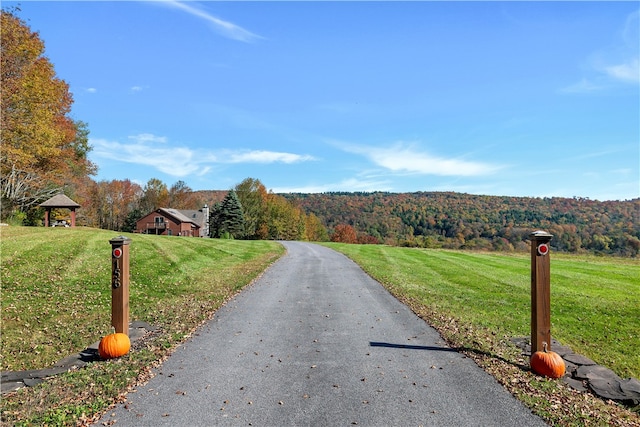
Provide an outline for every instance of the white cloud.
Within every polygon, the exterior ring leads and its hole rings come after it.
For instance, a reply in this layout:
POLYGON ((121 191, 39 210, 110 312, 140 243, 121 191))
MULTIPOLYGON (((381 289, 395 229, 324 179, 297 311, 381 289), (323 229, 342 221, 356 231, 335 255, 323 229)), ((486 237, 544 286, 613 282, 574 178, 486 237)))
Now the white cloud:
POLYGON ((188 147, 181 147, 169 145, 166 137, 158 136, 148 133, 129 136, 127 142, 111 141, 104 139, 90 139, 89 143, 93 147, 92 156, 126 163, 150 166, 171 176, 182 177, 195 174, 201 176, 209 172, 214 164, 265 163, 282 163, 287 164, 315 160, 312 156, 262 150, 257 151, 245 150, 223 150, 218 153, 212 151, 194 150, 188 147))
POLYGON ((148 133, 144 133, 140 134, 127 137, 139 144, 143 144, 151 142, 163 143, 163 144, 167 142, 167 138, 166 137, 156 136, 152 134, 148 133))
POLYGON ((635 11, 628 15, 622 30, 618 33, 616 42, 612 45, 594 51, 586 60, 587 67, 590 79, 584 78, 579 82, 561 89, 560 92, 567 93, 589 93, 613 87, 617 84, 640 84, 640 59, 638 55, 638 40, 640 16, 640 11, 635 11))
POLYGON ((97 91, 97 89, 92 87, 90 88, 85 89, 85 92, 90 93, 96 93, 97 91))
POLYGON ((633 170, 629 168, 621 168, 619 169, 615 169, 611 171, 612 174, 627 175, 631 175, 633 172, 633 170))
POLYGON ((139 86, 133 86, 130 88, 131 92, 139 92, 143 90, 143 87, 139 86))
POLYGON ((417 150, 413 144, 407 144, 399 142, 387 147, 362 147, 356 146, 342 147, 347 151, 363 155, 379 166, 394 172, 402 172, 416 174, 447 176, 472 176, 487 175, 495 172, 500 168, 490 164, 463 160, 456 158, 447 158, 434 156, 426 152, 417 150))
POLYGON ((182 2, 173 0, 167 0, 159 3, 180 9, 194 16, 204 20, 213 25, 214 29, 223 36, 227 38, 244 42, 251 42, 263 38, 235 24, 218 18, 202 10, 182 2))
POLYGON ((275 193, 321 193, 333 191, 344 191, 355 192, 359 191, 364 192, 385 191, 389 191, 392 189, 387 181, 365 180, 357 178, 350 178, 336 183, 300 185, 301 186, 283 187, 277 187, 270 189, 275 193))
POLYGON ((290 153, 277 152, 260 150, 256 150, 252 151, 230 152, 228 156, 228 161, 231 163, 272 163, 279 162, 288 164, 306 161, 315 160, 314 156, 306 155, 301 155, 290 153))
POLYGON ((624 82, 635 83, 640 83, 640 61, 637 57, 625 63, 614 65, 609 66, 605 67, 605 70, 608 75, 613 78, 624 82))
POLYGON ((186 147, 153 146, 148 143, 154 138, 148 138, 148 134, 145 134, 147 138, 136 139, 136 137, 130 137, 134 142, 125 144, 115 141, 110 141, 103 139, 90 139, 90 143, 93 148, 93 154, 98 157, 128 163, 151 166, 168 175, 182 177, 198 172, 200 167, 194 160, 194 152, 186 147))
POLYGON ((582 80, 576 83, 560 89, 560 92, 567 93, 589 93, 597 91, 603 89, 603 86, 598 85, 584 78, 582 80))

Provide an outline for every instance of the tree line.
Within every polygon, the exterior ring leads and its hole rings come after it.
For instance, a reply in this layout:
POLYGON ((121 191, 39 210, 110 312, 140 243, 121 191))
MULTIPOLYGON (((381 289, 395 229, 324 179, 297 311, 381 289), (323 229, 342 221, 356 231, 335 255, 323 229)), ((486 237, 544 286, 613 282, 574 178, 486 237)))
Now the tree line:
POLYGON ((225 192, 215 191, 204 191, 196 192, 201 199, 211 200, 224 194, 223 200, 210 204, 210 237, 261 240, 293 240, 324 241, 328 240, 328 234, 325 226, 314 213, 306 213, 298 206, 281 195, 267 191, 266 187, 257 179, 247 178, 229 191, 225 192))
POLYGON ((290 194, 287 198, 297 203, 306 211, 315 213, 331 232, 339 228, 344 233, 344 226, 352 227, 356 234, 356 241, 369 240, 387 244, 418 247, 485 250, 528 250, 529 233, 541 229, 554 235, 551 244, 554 250, 566 252, 582 252, 637 257, 640 252, 640 199, 601 202, 584 198, 539 198, 474 195, 450 192, 424 192, 402 193, 374 192, 361 193, 290 194))

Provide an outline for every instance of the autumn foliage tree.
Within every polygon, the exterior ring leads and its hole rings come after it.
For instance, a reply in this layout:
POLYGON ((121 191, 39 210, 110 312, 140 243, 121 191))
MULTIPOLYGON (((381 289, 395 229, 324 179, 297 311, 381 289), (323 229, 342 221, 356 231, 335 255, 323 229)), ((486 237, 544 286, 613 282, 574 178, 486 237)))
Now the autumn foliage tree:
POLYGON ((162 207, 170 207, 170 199, 169 190, 166 184, 159 179, 155 178, 151 178, 144 187, 143 191, 143 195, 140 201, 140 210, 145 214, 162 207))
POLYGON ((268 237, 266 221, 267 216, 266 214, 268 198, 268 193, 266 187, 257 179, 247 178, 233 188, 243 209, 245 224, 245 237, 248 239, 264 239, 268 237))
POLYGON ((303 211, 280 195, 269 193, 267 201, 266 210, 267 217, 266 222, 268 233, 267 238, 279 240, 300 240, 304 239, 305 233, 305 216, 303 211))
POLYGON ((328 234, 326 228, 320 219, 314 213, 310 213, 306 215, 305 224, 305 240, 310 241, 329 241, 328 234))
POLYGON ((179 180, 168 189, 168 203, 167 207, 178 209, 193 209, 199 204, 199 200, 190 187, 183 181, 179 180))
POLYGON ((143 194, 142 187, 126 178, 125 180, 100 181, 93 183, 90 188, 89 195, 90 199, 86 201, 86 209, 82 209, 83 213, 88 212, 92 213, 91 221, 87 224, 104 229, 108 229, 118 231, 125 231, 125 226, 131 212, 138 208, 139 201, 143 194))
POLYGON ((0 26, 1 39, 0 46, 1 127, 0 186, 4 217, 34 206, 61 189, 76 178, 95 173, 95 166, 88 161, 87 154, 90 150, 88 143, 88 130, 85 123, 73 121, 69 116, 73 100, 67 83, 56 75, 53 65, 44 54, 44 44, 37 32, 32 32, 25 22, 16 16, 14 11, 2 10, 0 26))
POLYGON ((331 242, 350 243, 357 243, 358 241, 357 235, 355 229, 351 225, 345 224, 340 224, 335 227, 333 234, 331 236, 331 242))

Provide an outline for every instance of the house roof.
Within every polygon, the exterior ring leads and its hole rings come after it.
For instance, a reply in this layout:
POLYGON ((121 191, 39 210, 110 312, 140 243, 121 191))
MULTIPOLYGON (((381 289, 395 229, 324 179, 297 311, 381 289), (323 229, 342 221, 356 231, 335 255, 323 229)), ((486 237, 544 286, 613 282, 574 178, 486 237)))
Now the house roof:
POLYGON ((158 210, 180 221, 181 222, 188 222, 196 225, 200 228, 200 224, 193 219, 183 214, 182 212, 175 209, 169 208, 159 208, 158 210))
POLYGON ((65 195, 61 193, 52 197, 48 200, 39 205, 42 207, 59 208, 77 208, 81 206, 65 195))
POLYGON ((194 222, 201 226, 202 227, 204 223, 204 216, 202 210, 179 210, 180 213, 189 218, 194 222))

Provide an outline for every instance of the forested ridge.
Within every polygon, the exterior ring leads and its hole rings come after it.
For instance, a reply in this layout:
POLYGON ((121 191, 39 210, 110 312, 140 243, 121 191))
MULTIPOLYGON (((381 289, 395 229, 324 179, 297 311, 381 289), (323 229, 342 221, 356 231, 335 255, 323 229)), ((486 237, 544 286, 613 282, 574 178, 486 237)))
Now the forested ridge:
POLYGON ((553 233, 552 247, 556 250, 570 252, 590 252, 626 256, 638 256, 640 249, 640 199, 624 201, 598 201, 585 198, 539 198, 475 195, 450 192, 425 192, 403 193, 374 192, 369 193, 289 194, 284 196, 296 203, 307 212, 315 214, 331 232, 339 225, 349 225, 361 236, 368 236, 388 244, 408 246, 465 249, 528 250, 528 236, 533 231, 540 229, 553 233))

